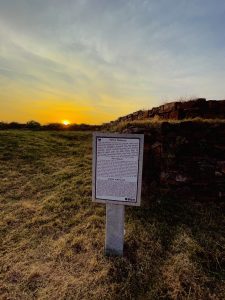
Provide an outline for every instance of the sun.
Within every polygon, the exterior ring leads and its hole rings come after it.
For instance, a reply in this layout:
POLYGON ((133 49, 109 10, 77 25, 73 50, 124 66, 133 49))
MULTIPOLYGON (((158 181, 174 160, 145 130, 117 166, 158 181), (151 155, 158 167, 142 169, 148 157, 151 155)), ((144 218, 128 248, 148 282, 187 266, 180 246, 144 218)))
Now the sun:
POLYGON ((71 124, 72 123, 68 120, 63 120, 62 123, 63 125, 67 126, 71 124))

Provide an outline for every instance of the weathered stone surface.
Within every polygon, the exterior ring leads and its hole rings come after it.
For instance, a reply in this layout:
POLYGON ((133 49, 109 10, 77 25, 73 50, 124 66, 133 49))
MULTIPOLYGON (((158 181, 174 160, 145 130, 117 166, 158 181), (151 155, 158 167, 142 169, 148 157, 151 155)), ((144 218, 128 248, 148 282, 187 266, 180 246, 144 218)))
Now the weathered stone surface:
MULTIPOLYGON (((158 128, 151 127, 145 132, 143 126, 140 130, 145 133, 144 157, 143 172, 143 197, 151 201, 160 199, 161 196, 168 195, 171 197, 178 197, 184 199, 194 199, 202 201, 225 201, 225 123, 213 124, 215 123, 198 123, 189 121, 185 122, 172 124, 167 122, 158 125, 158 128)), ((133 132, 138 133, 138 127, 131 127, 129 133, 133 132)))
POLYGON ((185 102, 175 102, 167 103, 158 107, 155 107, 149 110, 140 110, 126 116, 118 118, 117 120, 109 123, 114 125, 124 121, 143 120, 150 119, 156 117, 162 119, 173 119, 177 120, 188 119, 192 119, 198 117, 210 119, 214 119, 219 118, 225 119, 225 100, 219 100, 221 101, 213 100, 208 101, 204 98, 199 98, 197 99, 185 102))
POLYGON ((143 110, 130 114, 110 123, 109 126, 118 124, 123 121, 144 120, 154 118, 164 119, 165 121, 154 126, 136 125, 128 125, 124 131, 128 133, 143 133, 145 136, 143 174, 143 194, 146 195, 146 199, 158 199, 163 195, 168 194, 172 197, 180 197, 184 192, 184 197, 192 199, 225 201, 225 123, 221 122, 192 122, 191 120, 177 123, 173 123, 166 121, 168 119, 176 119, 181 120, 189 118, 190 119, 197 117, 212 119, 225 119, 225 100, 218 101, 214 100, 206 101, 205 97, 185 102, 174 102, 163 105, 147 110, 143 110))
POLYGON ((217 168, 221 173, 225 174, 225 161, 217 161, 217 168))

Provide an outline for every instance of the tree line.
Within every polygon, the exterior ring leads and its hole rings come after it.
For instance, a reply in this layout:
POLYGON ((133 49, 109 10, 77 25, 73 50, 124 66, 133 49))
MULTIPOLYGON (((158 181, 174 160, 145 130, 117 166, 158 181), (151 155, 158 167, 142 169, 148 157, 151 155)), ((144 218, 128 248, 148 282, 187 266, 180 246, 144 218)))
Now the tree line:
POLYGON ((77 131, 82 130, 90 131, 97 130, 101 129, 99 125, 79 124, 70 124, 65 126, 64 124, 58 123, 50 123, 45 125, 41 125, 39 122, 32 120, 25 123, 12 122, 8 123, 4 122, 0 122, 0 130, 15 129, 20 130, 18 129, 37 130, 57 130, 55 131, 64 130, 72 130, 77 131))

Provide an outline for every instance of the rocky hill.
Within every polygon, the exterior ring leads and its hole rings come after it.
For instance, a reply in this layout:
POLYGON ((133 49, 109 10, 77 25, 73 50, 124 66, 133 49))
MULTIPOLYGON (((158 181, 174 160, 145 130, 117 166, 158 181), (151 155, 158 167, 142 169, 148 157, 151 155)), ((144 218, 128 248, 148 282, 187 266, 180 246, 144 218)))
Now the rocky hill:
POLYGON ((143 198, 147 198, 149 204, 154 199, 158 199, 165 196, 172 199, 179 198, 192 199, 205 201, 209 200, 219 202, 225 202, 225 100, 207 100, 203 98, 197 99, 185 102, 173 102, 145 111, 141 110, 120 118, 115 121, 108 123, 105 128, 114 131, 125 133, 137 133, 144 134, 145 141, 144 147, 143 187, 142 192, 143 198))
POLYGON ((110 124, 115 125, 121 122, 127 122, 137 120, 146 120, 154 118, 165 119, 165 120, 170 119, 179 120, 188 119, 192 119, 197 117, 205 119, 225 119, 225 100, 207 100, 204 98, 194 99, 189 101, 183 102, 173 102, 169 103, 147 110, 141 110, 119 118, 116 120, 109 123, 110 124))

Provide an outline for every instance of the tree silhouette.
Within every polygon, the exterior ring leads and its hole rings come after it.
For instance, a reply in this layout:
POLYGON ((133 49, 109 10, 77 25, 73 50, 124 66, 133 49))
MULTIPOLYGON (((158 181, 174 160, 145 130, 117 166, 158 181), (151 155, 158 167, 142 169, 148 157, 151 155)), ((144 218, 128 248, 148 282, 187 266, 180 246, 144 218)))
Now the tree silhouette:
POLYGON ((29 120, 26 124, 26 128, 33 130, 39 130, 41 127, 40 123, 36 121, 32 120, 30 122, 29 120))

